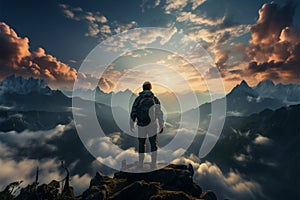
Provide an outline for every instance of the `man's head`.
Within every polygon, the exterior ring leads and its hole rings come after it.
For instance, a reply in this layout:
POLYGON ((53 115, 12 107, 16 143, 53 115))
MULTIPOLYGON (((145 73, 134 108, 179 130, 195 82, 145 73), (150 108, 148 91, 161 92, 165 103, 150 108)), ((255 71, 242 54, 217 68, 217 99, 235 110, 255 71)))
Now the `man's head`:
POLYGON ((152 86, 150 82, 148 81, 147 81, 143 83, 143 90, 151 90, 152 88, 152 86))

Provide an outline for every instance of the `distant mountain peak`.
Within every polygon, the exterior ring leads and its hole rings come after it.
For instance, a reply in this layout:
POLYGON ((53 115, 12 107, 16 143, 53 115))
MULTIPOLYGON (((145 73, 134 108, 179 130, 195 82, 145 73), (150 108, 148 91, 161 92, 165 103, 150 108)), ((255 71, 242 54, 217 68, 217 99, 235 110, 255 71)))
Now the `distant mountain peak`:
POLYGON ((232 90, 228 95, 230 96, 239 97, 244 96, 248 96, 257 97, 258 95, 247 83, 245 80, 242 80, 240 84, 239 83, 236 87, 235 86, 232 90))
POLYGON ((265 86, 270 87, 271 87, 275 86, 274 82, 272 80, 266 79, 258 83, 256 87, 263 87, 261 86, 267 87, 265 86))
POLYGON ((248 87, 249 87, 248 83, 244 80, 242 80, 240 84, 239 85, 239 86, 248 87))
POLYGON ((27 94, 31 92, 48 93, 49 93, 52 91, 48 86, 44 80, 40 79, 33 78, 31 77, 27 79, 21 76, 12 75, 7 77, 1 82, 0 83, 0 90, 2 90, 2 92, 16 93, 21 94, 27 94))

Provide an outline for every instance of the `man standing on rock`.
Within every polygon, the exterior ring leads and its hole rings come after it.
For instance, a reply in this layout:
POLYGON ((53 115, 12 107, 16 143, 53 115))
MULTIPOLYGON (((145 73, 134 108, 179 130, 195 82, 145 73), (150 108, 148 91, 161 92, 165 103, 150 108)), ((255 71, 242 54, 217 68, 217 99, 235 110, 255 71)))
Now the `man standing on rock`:
POLYGON ((159 133, 163 132, 164 121, 163 118, 163 113, 160 106, 160 102, 156 96, 151 92, 152 87, 151 83, 147 81, 143 85, 143 91, 138 94, 140 95, 136 98, 132 107, 130 125, 131 131, 134 131, 134 125, 136 121, 138 126, 139 156, 139 160, 138 167, 143 169, 144 156, 146 145, 146 139, 148 135, 151 147, 151 168, 156 168, 157 152, 157 130, 159 125, 159 133))

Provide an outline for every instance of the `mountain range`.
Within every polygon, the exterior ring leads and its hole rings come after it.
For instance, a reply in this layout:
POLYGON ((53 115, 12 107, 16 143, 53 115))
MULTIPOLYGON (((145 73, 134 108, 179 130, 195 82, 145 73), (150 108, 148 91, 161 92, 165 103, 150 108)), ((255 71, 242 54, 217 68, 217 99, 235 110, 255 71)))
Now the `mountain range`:
MULTIPOLYGON (((227 104, 227 115, 244 116, 259 112, 265 109, 276 109, 281 107, 300 103, 300 84, 289 84, 285 85, 280 83, 275 85, 271 80, 266 80, 259 82, 256 86, 250 87, 244 79, 240 84, 236 85, 226 96, 227 104)), ((171 92, 159 93, 156 95, 160 100, 162 105, 167 112, 184 112, 195 108, 195 105, 190 103, 190 99, 196 97, 201 111, 207 111, 211 105, 210 102, 216 101, 224 95, 217 93, 210 93, 207 91, 202 92, 200 91, 194 91, 194 94, 188 93, 184 93, 176 94, 171 92)), ((91 93, 95 93, 95 101, 106 105, 111 106, 111 100, 113 95, 116 104, 128 111, 131 107, 134 99, 137 95, 128 89, 126 91, 105 93, 98 86, 95 90, 86 89, 88 90, 79 89, 75 92, 83 99, 94 100, 90 98, 91 93), (130 99, 130 104, 124 104, 123 99, 130 99)), ((70 97, 72 96, 72 91, 64 91, 64 93, 70 97)), ((210 114, 205 112, 203 113, 210 114)))
MULTIPOLYGON (((286 85, 280 84, 275 85, 272 81, 268 80, 260 82, 256 86, 252 87, 249 86, 246 81, 243 80, 240 84, 236 85, 226 96, 227 110, 227 116, 248 116, 252 114, 260 112, 266 109, 270 109, 274 110, 284 106, 287 106, 300 103, 300 84, 290 84, 286 85)), ((211 103, 205 103, 199 107, 202 118, 207 118, 211 112, 211 103)), ((220 100, 216 100, 211 102, 213 103, 220 100)))
MULTIPOLYGON (((260 186, 262 187, 253 191, 253 195, 237 199, 298 199, 299 195, 299 149, 300 129, 299 125, 300 105, 289 105, 299 103, 299 85, 293 84, 286 85, 280 84, 275 84, 270 81, 264 81, 253 87, 242 81, 226 95, 228 111, 221 136, 214 148, 202 161, 196 161, 203 166, 195 170, 197 182, 206 189, 211 189, 223 198, 235 197, 236 193, 231 193, 228 188, 260 186), (213 174, 213 169, 207 174, 203 173, 205 161, 214 163, 213 167, 219 167, 217 174, 213 174), (247 180, 239 184, 237 180, 247 180), (224 185, 223 178, 227 184, 224 185)), ((73 166, 72 173, 77 173, 82 175, 86 173, 95 174, 91 166, 95 166, 94 159, 84 147, 72 122, 73 118, 71 110, 72 99, 58 90, 52 90, 40 79, 28 79, 12 76, 7 78, 0 83, 0 141, 3 149, 9 147, 14 150, 1 156, 16 156, 8 159, 21 160, 30 158, 40 160, 47 158, 65 160, 66 164, 73 166), (47 137, 42 141, 37 142, 35 137, 39 134, 42 140, 43 129, 52 131, 58 126, 64 126, 68 127, 59 134, 47 137), (18 136, 22 137, 18 146, 18 136)), ((122 149, 137 148, 136 138, 122 132, 114 122, 110 106, 96 102, 95 106, 99 120, 108 136, 112 138, 122 149)), ((204 135, 199 132, 184 157, 190 159, 197 155, 204 135)), ((174 135, 170 134, 171 128, 167 126, 164 134, 159 135, 158 145, 161 147, 171 141, 174 135)), ((202 115, 209 117, 211 103, 206 103, 199 106, 202 115)), ((95 168, 103 173, 112 174, 111 170, 100 164, 95 168)), ((118 111, 122 116, 129 113, 123 108, 119 106, 118 111)), ((74 97, 84 102, 89 100, 74 97)), ((171 118, 166 121, 172 123, 171 118)))
MULTIPOLYGON (((27 127, 32 130, 51 128, 57 124, 64 124, 69 122, 72 117, 71 111, 72 107, 72 98, 67 96, 59 90, 52 90, 43 80, 31 78, 27 79, 21 77, 17 77, 13 75, 0 82, 0 106, 1 110, 0 127, 3 131, 11 130, 17 126, 19 131, 27 127), (43 120, 45 117, 40 116, 47 116, 47 120, 43 120)), ((274 110, 284 106, 300 103, 300 85, 294 84, 282 85, 284 84, 275 84, 271 81, 267 80, 261 82, 254 87, 250 87, 244 80, 235 87, 226 95, 227 107, 227 116, 246 116, 260 112, 266 109, 270 109, 274 110)), ((114 96, 114 106, 118 109, 118 113, 123 116, 129 115, 130 108, 136 95, 129 90, 115 93, 106 93, 102 91, 97 87, 95 90, 84 90, 75 93, 83 95, 79 97, 73 97, 81 100, 79 101, 92 101, 92 99, 88 99, 94 91, 95 94, 98 117, 102 116, 108 124, 108 127, 114 123, 111 110, 111 101, 114 96), (123 100, 130 100, 128 104, 123 100), (101 113, 101 109, 106 111, 101 113)), ((165 110, 169 113, 171 113, 180 108, 179 101, 173 93, 166 93, 158 95, 165 110)), ((199 106, 202 119, 210 118, 211 107, 211 103, 209 102, 199 106)), ((187 105, 189 95, 185 93, 182 97, 187 105)), ((204 97, 208 93, 197 93, 199 98, 204 97)), ((211 102, 220 101, 217 99, 211 102)))

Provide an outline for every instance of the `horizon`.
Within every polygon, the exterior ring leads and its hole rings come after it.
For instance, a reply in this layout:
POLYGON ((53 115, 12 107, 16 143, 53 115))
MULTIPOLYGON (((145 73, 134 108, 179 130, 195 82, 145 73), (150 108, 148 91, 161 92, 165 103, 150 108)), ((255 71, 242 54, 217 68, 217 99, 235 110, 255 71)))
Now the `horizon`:
MULTIPOLYGON (((106 94, 123 92, 130 91, 130 92, 135 94, 138 95, 138 93, 142 92, 142 86, 136 89, 127 88, 122 90, 117 89, 117 90, 106 91, 101 89, 101 88, 99 85, 94 88, 76 88, 78 89, 88 91, 92 91, 96 89, 97 88, 102 92, 106 94)), ((233 87, 230 91, 226 91, 226 94, 230 93, 235 87, 240 85, 243 81, 245 81, 247 85, 251 88, 257 87, 260 84, 264 82, 271 82, 275 85, 273 86, 280 85, 300 85, 300 83, 287 83, 275 82, 269 79, 264 79, 266 80, 262 80, 254 85, 250 85, 246 80, 242 80, 233 87)), ((24 79, 25 80, 32 79, 45 81, 44 79, 32 77, 28 77, 18 76, 14 74, 11 75, 6 77, 1 80, 0 79, 0 83, 4 81, 6 79, 10 77, 14 77, 16 78, 20 77, 24 79)), ((154 94, 175 94, 171 91, 167 90, 157 90, 155 89, 156 85, 155 84, 152 90, 154 94)), ((73 88, 69 90, 70 89, 61 88, 63 89, 51 87, 50 85, 45 82, 48 87, 53 90, 59 90, 63 92, 69 92, 73 91, 73 88)), ((219 93, 215 92, 207 90, 203 91, 204 90, 193 90, 193 92, 206 93, 218 94, 219 93)), ((186 94, 189 92, 183 91, 181 92, 178 93, 180 94, 186 94)))

